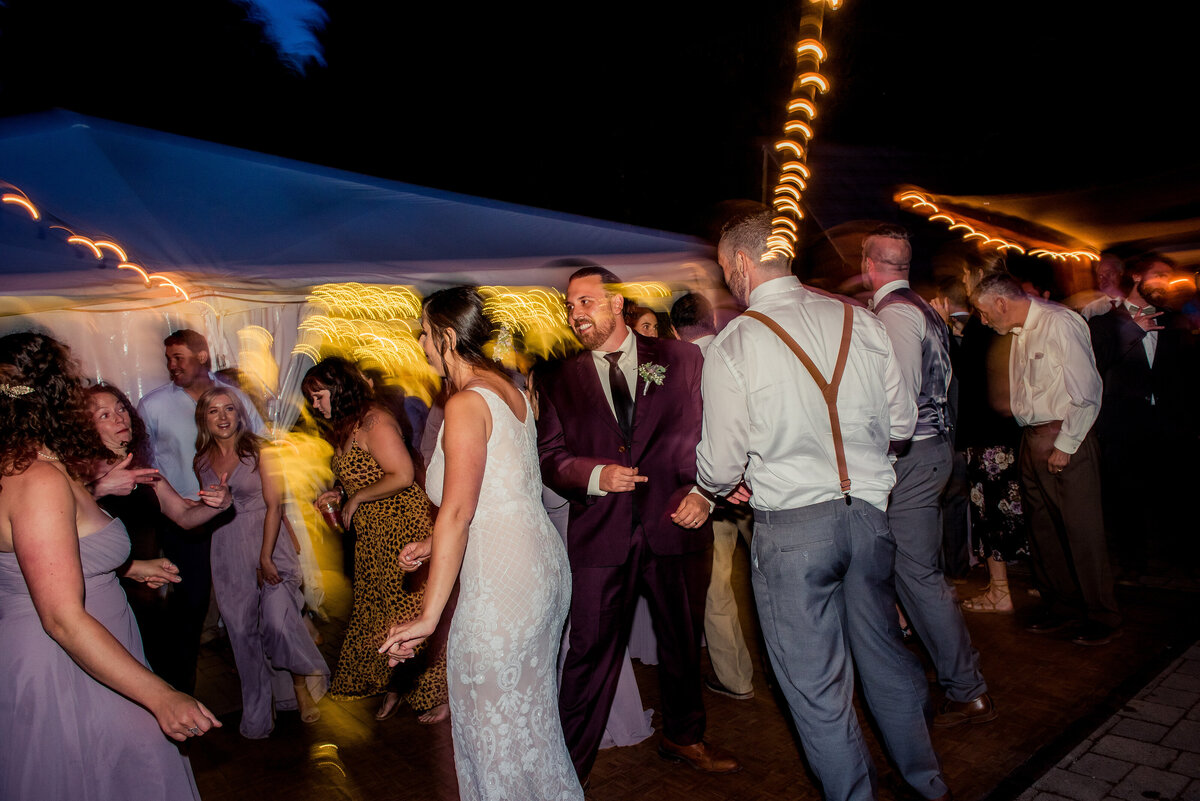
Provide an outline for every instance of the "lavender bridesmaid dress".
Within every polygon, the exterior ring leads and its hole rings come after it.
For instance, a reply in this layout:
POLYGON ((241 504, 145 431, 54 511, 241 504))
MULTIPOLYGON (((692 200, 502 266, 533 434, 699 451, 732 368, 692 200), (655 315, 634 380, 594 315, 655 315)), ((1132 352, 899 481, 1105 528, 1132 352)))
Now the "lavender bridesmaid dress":
MULTIPOLYGON (((188 762, 162 732, 151 713, 88 676, 43 629, 14 553, 2 552, 0 562, 0 799, 70 799, 74 801, 105 801, 109 799, 200 799, 188 762)), ((113 520, 106 527, 80 540, 80 553, 85 585, 85 607, 137 660, 145 662, 138 628, 114 571, 129 556, 130 542, 120 521, 113 520)))
MULTIPOLYGON (((314 700, 319 700, 328 688, 329 668, 302 622, 301 567, 291 538, 282 526, 272 555, 282 583, 258 586, 257 572, 261 550, 266 509, 261 480, 256 464, 242 460, 228 478, 236 515, 213 533, 211 547, 212 580, 218 607, 229 637, 241 685, 243 709, 239 732, 248 739, 267 738, 274 728, 273 709, 290 710, 298 708, 291 674, 304 675, 314 700)), ((196 463, 202 486, 219 483, 217 476, 203 456, 196 463)))

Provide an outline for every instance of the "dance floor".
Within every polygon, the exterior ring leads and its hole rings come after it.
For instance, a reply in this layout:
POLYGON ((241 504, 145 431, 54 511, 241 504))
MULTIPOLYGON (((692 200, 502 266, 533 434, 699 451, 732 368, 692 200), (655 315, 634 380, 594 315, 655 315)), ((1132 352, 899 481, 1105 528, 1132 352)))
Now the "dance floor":
MULTIPOLYGON (((1161 575, 1117 587, 1126 620, 1122 636, 1106 647, 1079 647, 1064 639, 1027 634, 1021 627, 1020 610, 1033 608, 1027 577, 1013 575, 1019 616, 971 615, 967 619, 1000 717, 993 723, 934 731, 934 743, 957 801, 1015 798, 1200 636, 1200 585, 1190 578, 1168 578, 1161 575)), ((188 751, 205 801, 297 801, 339 799, 409 801, 458 798, 449 725, 420 726, 407 708, 383 723, 373 720, 378 698, 349 703, 321 702, 322 719, 310 727, 300 723, 297 713, 281 713, 271 739, 251 742, 238 736, 239 695, 231 654, 221 639, 204 647, 198 695, 216 711, 226 725, 191 743, 188 751)), ((819 799, 783 705, 769 687, 758 642, 750 642, 756 665, 754 700, 738 701, 706 692, 708 739, 733 751, 746 767, 739 775, 711 777, 657 757, 655 736, 636 746, 601 751, 587 797, 593 801, 640 799, 722 800, 731 799, 819 799)), ((879 773, 880 798, 918 801, 882 754, 868 718, 864 717, 879 773)), ((747 632, 757 632, 750 598, 744 547, 735 572, 747 632)), ((645 707, 659 708, 655 668, 634 663, 645 707)), ((323 629, 328 662, 334 665, 343 618, 336 614, 323 629)), ((972 595, 985 579, 979 568, 960 594, 972 595)), ((942 697, 931 674, 931 695, 935 703, 942 697)), ((918 643, 911 646, 929 663, 918 643)))

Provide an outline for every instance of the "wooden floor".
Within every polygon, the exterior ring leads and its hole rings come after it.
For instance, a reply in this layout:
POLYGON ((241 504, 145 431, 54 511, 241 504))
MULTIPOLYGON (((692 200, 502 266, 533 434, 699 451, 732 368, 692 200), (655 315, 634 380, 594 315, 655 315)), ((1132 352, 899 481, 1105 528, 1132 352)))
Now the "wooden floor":
MULTIPOLYGON (((1018 617, 971 615, 967 619, 1000 717, 993 723, 935 731, 933 737, 949 783, 958 801, 992 798, 1006 801, 1019 794, 1200 636, 1200 592, 1189 576, 1181 580, 1151 579, 1117 588, 1126 619, 1123 636, 1107 646, 1087 649, 1062 639, 1026 634, 1018 617)), ((322 719, 312 727, 300 724, 296 713, 280 713, 274 735, 266 741, 245 741, 237 734, 238 688, 229 650, 220 641, 205 647, 198 695, 221 716, 226 726, 190 744, 190 757, 205 801, 341 799, 457 799, 449 724, 421 726, 407 709, 381 724, 372 718, 378 699, 347 703, 321 702, 322 719)), ((733 776, 711 777, 658 758, 655 737, 635 746, 601 751, 592 775, 590 801, 641 799, 721 800, 728 799, 819 799, 783 706, 768 688, 758 642, 750 642, 757 669, 754 700, 737 701, 706 692, 708 739, 733 751, 746 768, 733 776)), ((867 720, 868 736, 879 771, 880 798, 916 800, 881 753, 867 720)), ((746 630, 757 632, 749 596, 744 548, 735 572, 746 630)), ((659 708, 655 668, 634 663, 645 707, 659 708)), ((329 664, 335 664, 341 615, 337 613, 324 628, 329 664)), ((1021 575, 1013 576, 1019 611, 1036 603, 1021 575)), ((959 594, 972 595, 985 578, 977 572, 959 594)), ((932 699, 942 697, 930 675, 932 699)))

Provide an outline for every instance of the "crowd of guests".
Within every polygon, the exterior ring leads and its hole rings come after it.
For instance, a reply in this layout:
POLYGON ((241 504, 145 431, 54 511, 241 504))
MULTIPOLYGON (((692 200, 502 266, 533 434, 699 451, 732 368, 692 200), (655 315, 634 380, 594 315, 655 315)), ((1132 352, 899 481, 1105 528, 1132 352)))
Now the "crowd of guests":
POLYGON ((521 376, 487 355, 496 331, 473 287, 436 291, 423 305, 421 346, 445 387, 433 412, 387 401, 382 379, 337 356, 323 359, 306 374, 301 390, 332 454, 335 485, 314 499, 331 524, 353 533, 352 611, 336 668, 330 673, 305 616, 298 540, 282 511, 285 494, 252 399, 212 373, 205 337, 185 328, 164 340, 170 380, 133 406, 117 386, 85 386, 65 346, 39 333, 0 338, 0 669, 0 797, 67 797, 106 788, 103 796, 198 797, 187 761, 158 732, 183 741, 221 724, 194 696, 200 632, 212 593, 229 637, 242 689, 241 735, 269 737, 278 710, 295 710, 306 724, 320 719, 320 701, 380 696, 379 721, 407 705, 424 725, 450 720, 462 798, 581 798, 621 696, 630 692, 627 649, 639 598, 644 598, 656 638, 663 715, 659 754, 707 773, 737 773, 738 757, 706 739, 704 689, 740 700, 753 698, 753 669, 731 582, 739 539, 750 546, 754 598, 771 668, 826 798, 875 798, 875 772, 854 710, 855 674, 900 775, 927 800, 950 795, 928 729, 991 721, 998 716, 963 615, 1013 613, 1008 564, 1027 559, 1039 599, 1026 624, 1034 635, 1064 631, 1077 645, 1104 646, 1122 631, 1109 549, 1123 570, 1140 571, 1159 548, 1191 556, 1184 493, 1196 476, 1198 348, 1190 319, 1171 308, 1175 265, 1159 254, 1097 265, 1098 294, 1066 308, 995 263, 974 264, 924 297, 909 284, 912 246, 903 228, 879 226, 862 243, 860 301, 805 287, 769 249, 770 215, 748 214, 725 227, 717 257, 740 315, 720 314, 700 292, 677 298, 667 315, 623 297, 620 278, 599 265, 581 267, 565 285, 565 316, 582 349, 521 376), (943 696, 936 706, 905 634, 917 636, 932 660, 943 696), (952 580, 984 561, 990 582, 980 595, 960 600, 952 580), (712 671, 701 670, 704 641, 712 671))

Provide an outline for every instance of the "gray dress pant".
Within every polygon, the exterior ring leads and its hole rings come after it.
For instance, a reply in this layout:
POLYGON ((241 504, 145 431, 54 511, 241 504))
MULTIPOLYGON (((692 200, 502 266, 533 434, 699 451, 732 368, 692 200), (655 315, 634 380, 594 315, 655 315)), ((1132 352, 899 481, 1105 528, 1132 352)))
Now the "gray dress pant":
POLYGON ((884 512, 863 501, 840 499, 803 508, 771 512, 756 510, 751 553, 755 597, 769 655, 809 761, 828 801, 867 801, 877 796, 876 775, 853 705, 855 666, 860 675, 866 701, 883 735, 885 745, 905 780, 925 798, 936 798, 948 792, 927 729, 928 697, 926 681, 918 659, 903 646, 895 621, 893 571, 895 547, 884 512))
POLYGON ((950 701, 968 702, 988 691, 978 665, 978 654, 972 644, 956 595, 947 584, 941 567, 942 521, 941 498, 952 469, 953 454, 948 439, 940 435, 911 443, 907 452, 895 464, 897 482, 890 496, 887 517, 897 548, 895 564, 896 590, 908 620, 922 640, 934 663, 939 681, 950 701))

